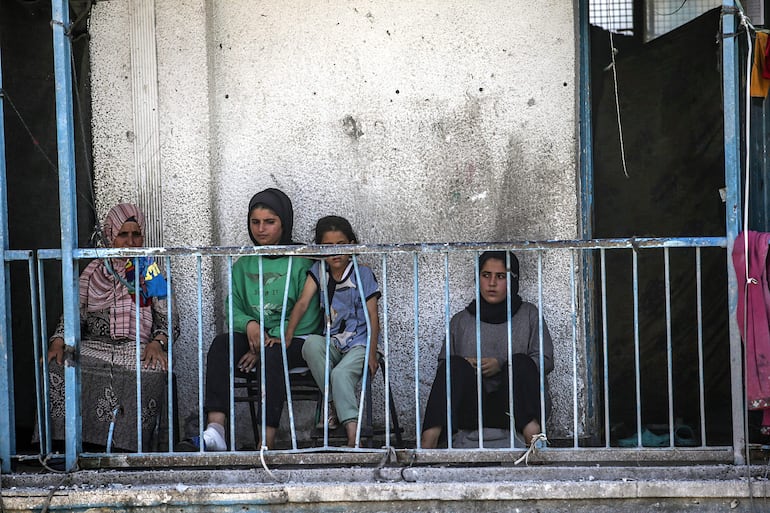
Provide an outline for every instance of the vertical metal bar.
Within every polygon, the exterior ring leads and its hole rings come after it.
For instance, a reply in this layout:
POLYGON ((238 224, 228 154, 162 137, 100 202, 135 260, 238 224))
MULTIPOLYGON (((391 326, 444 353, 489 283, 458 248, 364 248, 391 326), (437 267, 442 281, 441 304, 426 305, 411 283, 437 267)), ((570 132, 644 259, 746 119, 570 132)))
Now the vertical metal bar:
POLYGON ((638 254, 636 249, 632 250, 633 272, 633 307, 634 329, 634 350, 635 390, 636 426, 637 442, 640 447, 642 444, 641 438, 642 432, 641 426, 642 424, 641 413, 640 360, 640 344, 639 321, 639 302, 638 279, 638 254))
MULTIPOLYGON (((259 314, 260 336, 260 372, 261 394, 261 425, 262 447, 267 447, 266 440, 266 399, 267 395, 266 386, 265 328, 264 280, 263 260, 263 256, 259 254, 258 259, 259 285, 259 302, 260 310, 259 314)), ((231 386, 231 405, 233 409, 231 415, 231 425, 235 425, 234 408, 234 397, 232 383, 231 386)), ((233 450, 235 447, 234 426, 232 429, 233 450)))
POLYGON ((294 256, 289 256, 287 267, 285 284, 281 314, 280 335, 281 343, 282 359, 284 374, 285 386, 287 397, 287 405, 289 418, 291 439, 292 439, 292 449, 297 450, 297 441, 295 425, 294 412, 291 390, 287 351, 287 342, 285 338, 286 315, 287 311, 288 296, 291 280, 291 275, 294 256))
POLYGON ((704 369, 703 332, 702 301, 702 284, 701 261, 701 248, 696 246, 696 289, 697 321, 698 366, 699 376, 699 401, 700 423, 700 434, 701 446, 706 445, 705 416, 705 392, 704 369))
MULTIPOLYGON (((136 372, 136 418, 135 420, 137 432, 137 452, 143 452, 142 413, 141 392, 142 377, 141 374, 142 365, 141 358, 141 329, 140 319, 141 295, 140 276, 139 257, 133 258, 134 272, 135 320, 135 348, 136 352, 135 356, 136 372)), ((108 452, 111 451, 111 447, 107 447, 108 452)))
POLYGON ((360 395, 358 421, 356 435, 355 447, 359 449, 360 443, 360 437, 364 404, 365 400, 365 392, 369 379, 369 370, 370 348, 372 343, 371 336, 371 320, 369 316, 366 300, 360 276, 359 268, 356 255, 352 255, 354 270, 360 298, 362 302, 365 321, 367 328, 367 336, 364 363, 361 385, 362 392, 360 395))
POLYGON ((10 328, 10 311, 9 307, 10 295, 10 284, 7 274, 7 266, 5 262, 5 251, 9 248, 8 235, 7 190, 3 107, 2 94, 2 61, 0 58, 0 260, 3 265, 3 271, 0 275, 0 305, 4 306, 5 310, 0 321, 0 380, 0 425, 0 472, 11 472, 11 455, 15 450, 15 413, 13 387, 13 358, 10 328))
POLYGON ((445 367, 446 411, 446 431, 448 444, 448 448, 452 449, 452 435, 453 431, 451 397, 452 399, 451 384, 451 364, 450 366, 451 354, 450 321, 451 317, 450 307, 449 276, 449 253, 444 253, 444 271, 445 275, 444 294, 444 309, 445 359, 445 367))
POLYGON ((417 433, 416 440, 417 448, 421 449, 421 442, 420 429, 421 425, 420 408, 419 352, 419 276, 418 253, 413 253, 413 310, 413 332, 414 338, 413 342, 414 362, 414 383, 415 405, 415 433, 417 433))
POLYGON ((330 380, 330 371, 331 323, 331 305, 329 300, 328 281, 326 263, 323 258, 319 267, 319 272, 324 310, 325 357, 323 395, 324 402, 322 411, 323 415, 323 424, 324 428, 323 447, 327 449, 329 440, 329 429, 328 420, 329 416, 330 380))
MULTIPOLYGON (((476 314, 475 319, 476 351, 476 360, 477 414, 477 425, 479 440, 479 448, 483 450, 484 446, 483 433, 484 435, 483 422, 483 411, 482 398, 483 384, 481 366, 482 351, 481 350, 481 312, 480 289, 480 276, 479 253, 475 252, 474 258, 475 280, 474 278, 475 288, 476 314)), ((448 432, 447 437, 452 436, 448 432)))
POLYGON ((39 338, 35 343, 39 345, 41 351, 44 356, 41 367, 42 379, 42 394, 37 400, 42 402, 38 409, 39 415, 42 415, 42 420, 38 418, 38 427, 41 439, 40 450, 42 456, 51 453, 50 420, 49 372, 47 353, 47 338, 46 301, 44 272, 44 268, 42 259, 37 261, 39 309, 40 327, 41 325, 39 338))
MULTIPOLYGON (((235 370, 234 353, 233 311, 233 282, 232 271, 233 259, 231 255, 227 258, 228 306, 228 344, 229 370, 228 374, 229 398, 228 412, 231 447, 234 451, 235 445, 236 419, 234 417, 235 410, 234 391, 234 374, 235 370)), ((262 404, 264 405, 264 380, 262 380, 262 404)), ((262 408, 262 417, 264 422, 264 407, 262 408)), ((264 442, 264 426, 261 432, 264 442)), ((201 438, 201 447, 203 447, 203 438, 201 438)), ((259 272, 261 273, 261 259, 259 272)))
MULTIPOLYGON (((77 355, 80 335, 79 324, 78 275, 73 250, 77 248, 77 222, 73 106, 71 64, 71 42, 67 34, 70 28, 69 3, 65 0, 52 0, 52 22, 56 95, 57 141, 58 156, 60 217, 62 258, 62 281, 65 353, 77 355)), ((65 442, 66 449, 65 468, 74 471, 82 446, 80 408, 80 369, 77 359, 67 358, 64 366, 66 403, 65 422, 66 427, 65 442)), ((0 290, 6 290, 4 284, 0 284, 0 290)))
MULTIPOLYGON (((388 298, 387 277, 387 253, 382 253, 382 312, 383 316, 382 331, 384 362, 384 374, 385 418, 385 443, 386 447, 391 447, 391 432, 390 405, 391 398, 390 393, 389 366, 389 333, 388 329, 389 321, 388 298)), ((416 436, 419 438, 419 432, 416 436)))
POLYGON ((42 418, 45 414, 43 408, 44 400, 42 393, 44 376, 41 372, 41 366, 39 363, 46 358, 47 354, 41 351, 39 342, 40 336, 40 325, 38 287, 35 267, 34 254, 30 252, 28 260, 28 270, 30 290, 30 300, 32 323, 33 356, 35 380, 36 398, 36 408, 38 420, 38 431, 41 449, 45 444, 46 436, 42 430, 42 418))
MULTIPOLYGON (((578 30, 579 36, 578 59, 578 80, 579 86, 577 90, 579 115, 578 124, 579 133, 580 207, 579 237, 584 240, 593 238, 594 189, 591 63, 591 36, 589 6, 589 0, 578 0, 578 30)), ((600 415, 598 403, 602 385, 599 381, 599 349, 597 316, 596 309, 597 300, 595 291, 596 269, 594 252, 583 251, 580 259, 582 279, 580 283, 582 303, 583 307, 581 317, 583 325, 585 361, 584 388, 585 422, 598 428, 600 415)))
POLYGON ((669 446, 673 448, 674 442, 674 407, 673 384, 673 357, 671 327, 671 297, 670 274, 670 259, 669 248, 665 247, 664 252, 665 302, 666 316, 666 331, 667 383, 668 405, 669 431, 669 446))
POLYGON ((600 252, 601 282, 601 298, 602 320, 602 343, 603 363, 604 421, 605 448, 610 446, 610 434, 609 383, 608 342, 607 296, 606 275, 606 250, 601 247, 600 252))
POLYGON ((578 435, 579 431, 578 418, 579 413, 578 408, 578 373, 577 350, 577 313, 576 300, 577 292, 575 276, 576 268, 576 250, 574 249, 570 250, 571 257, 570 266, 571 311, 572 337, 572 351, 573 405, 573 447, 578 448, 578 435))
POLYGON ((590 58, 591 50, 589 12, 589 0, 578 0, 578 6, 579 54, 578 59, 579 85, 577 93, 579 97, 579 115, 578 126, 579 130, 580 168, 580 197, 581 201, 580 220, 580 235, 582 239, 591 239, 592 233, 593 196, 592 125, 591 121, 592 117, 591 107, 590 58))
POLYGON ((172 288, 172 274, 171 261, 170 257, 164 257, 164 264, 166 275, 167 329, 167 397, 166 401, 167 407, 167 431, 168 445, 170 450, 173 445, 174 439, 174 412, 175 408, 174 399, 174 369, 173 365, 174 359, 174 346, 173 311, 175 307, 173 303, 172 288))
MULTIPOLYGON (((204 451, 203 442, 203 432, 205 427, 204 398, 204 369, 203 346, 203 328, 202 295, 202 255, 196 255, 197 315, 197 345, 198 401, 198 425, 199 447, 200 452, 204 451)), ((228 325, 232 326, 231 319, 228 325)))
POLYGON ((746 403, 744 395, 743 362, 741 340, 736 318, 735 319, 739 292, 735 272, 731 258, 734 242, 741 229, 740 222, 742 215, 740 200, 741 151, 740 88, 738 53, 738 42, 733 36, 737 31, 737 24, 735 12, 736 0, 722 0, 722 53, 725 174, 726 194, 725 201, 728 275, 728 298, 730 346, 731 390, 733 439, 733 455, 735 464, 745 464, 745 413, 746 403))
POLYGON ((538 259, 537 263, 538 277, 538 327, 539 347, 538 351, 539 355, 538 368, 539 366, 540 382, 540 403, 541 415, 540 424, 542 433, 547 435, 546 424, 545 390, 544 349, 544 331, 543 276, 543 252, 539 249, 537 252, 538 259))
POLYGON ((516 437, 514 405, 514 382, 512 337, 512 314, 511 309, 512 305, 511 288, 511 251, 506 251, 505 267, 506 269, 506 321, 507 327, 506 332, 508 379, 508 393, 509 399, 508 403, 509 425, 509 438, 510 448, 514 448, 516 437))

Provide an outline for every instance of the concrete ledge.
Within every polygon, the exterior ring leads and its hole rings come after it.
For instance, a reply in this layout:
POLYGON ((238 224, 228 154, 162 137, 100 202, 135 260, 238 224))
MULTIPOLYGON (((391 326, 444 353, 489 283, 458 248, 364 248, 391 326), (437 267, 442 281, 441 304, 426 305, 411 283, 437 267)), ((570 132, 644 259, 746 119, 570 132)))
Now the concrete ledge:
POLYGON ((275 480, 264 469, 234 470, 163 470, 144 472, 110 471, 82 471, 69 474, 20 474, 2 476, 2 501, 6 512, 48 509, 74 510, 103 507, 125 511, 174 507, 184 511, 205 507, 209 511, 229 511, 256 506, 262 511, 286 511, 290 508, 351 504, 359 511, 412 511, 420 502, 427 509, 463 510, 494 504, 493 512, 528 506, 568 511, 601 504, 616 507, 623 503, 643 511, 655 502, 680 507, 687 504, 719 509, 728 505, 735 510, 767 495, 768 481, 758 476, 746 479, 747 468, 730 466, 656 467, 596 467, 475 467, 453 468, 413 467, 310 469, 300 468, 271 470, 275 480))

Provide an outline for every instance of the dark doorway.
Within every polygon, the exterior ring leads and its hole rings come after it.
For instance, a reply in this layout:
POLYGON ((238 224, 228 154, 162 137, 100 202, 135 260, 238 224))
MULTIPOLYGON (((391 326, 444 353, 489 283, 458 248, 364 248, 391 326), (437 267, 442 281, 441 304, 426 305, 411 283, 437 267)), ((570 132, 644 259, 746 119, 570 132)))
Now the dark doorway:
MULTIPOLYGON (((10 249, 60 248, 58 180, 55 109, 55 95, 50 0, 0 0, 0 50, 2 58, 3 104, 6 147, 7 187, 10 249)), ((35 419, 35 363, 33 353, 33 340, 29 282, 26 263, 13 263, 11 269, 12 338, 17 451, 22 452, 32 449, 31 437, 35 419)), ((86 27, 91 1, 70 1, 75 78, 73 85, 75 92, 76 157, 78 189, 78 217, 81 247, 87 244, 93 221, 90 172, 87 164, 90 159, 90 93, 87 80, 89 63, 86 27)), ((48 301, 48 328, 53 329, 61 312, 61 267, 57 260, 46 266, 46 297, 48 301)))
MULTIPOLYGON (((638 39, 615 34, 617 87, 628 176, 623 171, 608 31, 592 27, 592 73, 594 153, 594 236, 598 238, 642 236, 659 237, 724 236, 726 220, 719 189, 724 187, 724 157, 719 34, 720 10, 716 9, 644 45, 638 39)), ((716 248, 702 251, 704 383, 707 444, 730 443, 731 420, 726 251, 716 248)), ((607 252, 607 296, 610 423, 616 438, 635 434, 637 418, 635 384, 632 250, 607 252)), ((641 424, 668 424, 669 416, 664 264, 663 250, 638 250, 641 424)), ((674 421, 700 426, 696 298, 695 250, 670 250, 672 377, 674 421)))

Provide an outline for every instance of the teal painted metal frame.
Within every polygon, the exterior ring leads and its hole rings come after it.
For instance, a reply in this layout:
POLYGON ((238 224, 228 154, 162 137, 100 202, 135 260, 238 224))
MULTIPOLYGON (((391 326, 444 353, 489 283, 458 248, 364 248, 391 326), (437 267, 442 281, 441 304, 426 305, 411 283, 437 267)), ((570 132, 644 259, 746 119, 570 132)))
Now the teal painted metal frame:
POLYGON ((78 456, 82 450, 80 407, 80 370, 78 365, 71 364, 73 355, 77 355, 80 334, 77 261, 73 257, 73 250, 77 248, 77 218, 72 79, 71 59, 72 53, 70 36, 69 3, 65 0, 53 0, 52 5, 52 20, 55 82, 56 86, 56 115, 59 182, 60 220, 61 232, 63 310, 65 333, 65 394, 66 400, 65 427, 65 465, 68 470, 76 469, 78 456))
POLYGON ((722 6, 722 53, 725 171, 726 199, 726 236, 727 240, 729 333, 730 352, 733 441, 734 460, 735 464, 745 464, 745 409, 742 346, 736 319, 737 300, 739 292, 734 268, 731 257, 734 241, 741 229, 742 210, 741 205, 741 137, 740 88, 737 32, 736 4, 734 0, 724 0, 722 6))
POLYGON ((5 311, 0 320, 0 385, 1 389, 0 394, 0 468, 4 474, 11 471, 11 456, 15 451, 15 413, 13 387, 13 357, 10 318, 10 308, 9 269, 6 261, 8 249, 8 227, 6 170, 2 75, 2 61, 0 58, 0 205, 4 205, 0 210, 0 260, 3 264, 3 270, 0 274, 0 304, 4 305, 5 311))
MULTIPOLYGON (((580 203, 579 222, 579 238, 586 240, 593 238, 594 195, 592 105, 590 59, 591 50, 589 0, 578 0, 577 28, 579 36, 578 55, 578 103, 579 179, 579 199, 580 203)), ((592 371, 600 369, 599 346, 601 338, 598 334, 597 314, 595 292, 596 288, 595 257, 583 251, 581 255, 581 264, 583 284, 582 297, 582 311, 585 340, 586 364, 586 388, 590 391, 586 396, 586 416, 595 429, 601 426, 601 377, 592 371)))

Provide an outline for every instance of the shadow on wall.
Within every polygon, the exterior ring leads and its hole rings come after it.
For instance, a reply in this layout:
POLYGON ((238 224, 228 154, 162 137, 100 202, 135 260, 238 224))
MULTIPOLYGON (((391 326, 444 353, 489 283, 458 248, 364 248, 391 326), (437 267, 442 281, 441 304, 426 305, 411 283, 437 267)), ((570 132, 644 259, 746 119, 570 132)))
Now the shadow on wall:
MULTIPOLYGON (((724 186, 723 126, 719 48, 714 37, 719 29, 719 9, 715 9, 670 33, 641 46, 615 35, 618 90, 628 177, 623 172, 615 102, 613 76, 611 71, 608 32, 593 27, 592 53, 595 207, 594 234, 596 238, 638 236, 721 236, 725 234, 725 213, 718 189, 724 186)), ((730 437, 730 394, 725 251, 713 249, 702 251, 704 376, 708 444, 725 441, 730 437)), ((641 424, 666 423, 669 419, 665 286, 663 250, 639 252, 639 311, 641 424)), ((636 419, 632 269, 631 251, 609 253, 607 258, 609 386, 610 421, 621 437, 635 431, 636 419)), ((695 426, 700 424, 696 302, 695 252, 691 250, 672 250, 670 276, 674 418, 695 426)))

